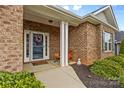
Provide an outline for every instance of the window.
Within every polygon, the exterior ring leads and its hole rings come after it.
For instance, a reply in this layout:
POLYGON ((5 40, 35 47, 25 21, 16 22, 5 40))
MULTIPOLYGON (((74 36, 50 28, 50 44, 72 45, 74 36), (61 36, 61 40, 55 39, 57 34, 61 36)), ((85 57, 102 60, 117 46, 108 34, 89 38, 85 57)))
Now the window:
POLYGON ((107 32, 103 32, 103 45, 104 51, 112 51, 112 34, 107 32))

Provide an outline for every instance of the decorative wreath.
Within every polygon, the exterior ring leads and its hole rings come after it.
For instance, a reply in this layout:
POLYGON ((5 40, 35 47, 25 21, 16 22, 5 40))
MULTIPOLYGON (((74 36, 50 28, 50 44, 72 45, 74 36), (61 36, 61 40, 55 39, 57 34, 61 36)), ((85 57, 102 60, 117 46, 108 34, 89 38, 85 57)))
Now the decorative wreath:
POLYGON ((42 41, 42 37, 41 39, 40 35, 35 35, 35 39, 33 40, 37 43, 40 43, 42 41))

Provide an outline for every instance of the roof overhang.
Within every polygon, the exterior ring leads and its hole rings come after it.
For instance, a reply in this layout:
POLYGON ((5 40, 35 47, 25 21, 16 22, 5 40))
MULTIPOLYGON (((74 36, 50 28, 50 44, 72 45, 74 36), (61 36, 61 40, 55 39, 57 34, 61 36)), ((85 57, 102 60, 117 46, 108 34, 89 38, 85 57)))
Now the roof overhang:
MULTIPOLYGON (((28 5, 24 6, 24 14, 27 14, 25 13, 35 15, 39 15, 39 17, 41 16, 45 18, 58 20, 59 21, 65 21, 69 22, 69 24, 73 26, 77 26, 81 23, 88 21, 96 25, 102 23, 107 25, 117 31, 118 31, 118 28, 115 27, 105 22, 104 22, 92 14, 87 15, 83 17, 78 16, 73 13, 62 8, 57 6, 43 5, 28 5)), ((104 10, 100 10, 99 12, 103 11, 104 10)), ((106 8, 108 8, 107 6, 106 8)))
POLYGON ((99 19, 95 16, 91 14, 90 15, 83 17, 82 22, 82 23, 87 21, 95 25, 102 24, 106 25, 110 27, 116 31, 118 31, 118 29, 113 26, 109 25, 111 24, 106 23, 99 19))
POLYGON ((108 19, 109 21, 110 19, 111 24, 116 28, 119 30, 119 29, 116 18, 115 17, 114 12, 111 5, 106 5, 108 6, 105 6, 97 10, 92 13, 94 15, 96 15, 102 12, 105 12, 108 19))
POLYGON ((68 13, 65 11, 56 7, 51 6, 39 5, 28 5, 30 6, 26 5, 28 6, 24 6, 24 13, 35 15, 39 15, 43 17, 47 18, 51 19, 49 18, 54 19, 60 21, 66 21, 70 23, 70 25, 76 26, 81 22, 81 18, 75 15, 68 13))

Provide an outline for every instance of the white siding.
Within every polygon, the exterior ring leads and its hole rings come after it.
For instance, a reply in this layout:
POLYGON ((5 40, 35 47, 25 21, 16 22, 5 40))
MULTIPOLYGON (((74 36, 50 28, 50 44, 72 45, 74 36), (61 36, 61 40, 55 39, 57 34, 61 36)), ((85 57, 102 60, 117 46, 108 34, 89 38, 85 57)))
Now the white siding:
POLYGON ((103 21, 108 23, 107 19, 104 13, 105 12, 102 12, 96 15, 99 19, 103 20, 103 21))

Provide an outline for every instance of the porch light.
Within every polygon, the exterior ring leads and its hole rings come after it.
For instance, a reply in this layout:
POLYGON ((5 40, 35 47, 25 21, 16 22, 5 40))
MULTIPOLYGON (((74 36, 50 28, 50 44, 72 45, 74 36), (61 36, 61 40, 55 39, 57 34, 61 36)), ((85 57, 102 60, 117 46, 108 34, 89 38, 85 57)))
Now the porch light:
POLYGON ((48 20, 49 23, 53 23, 53 20, 48 20))

